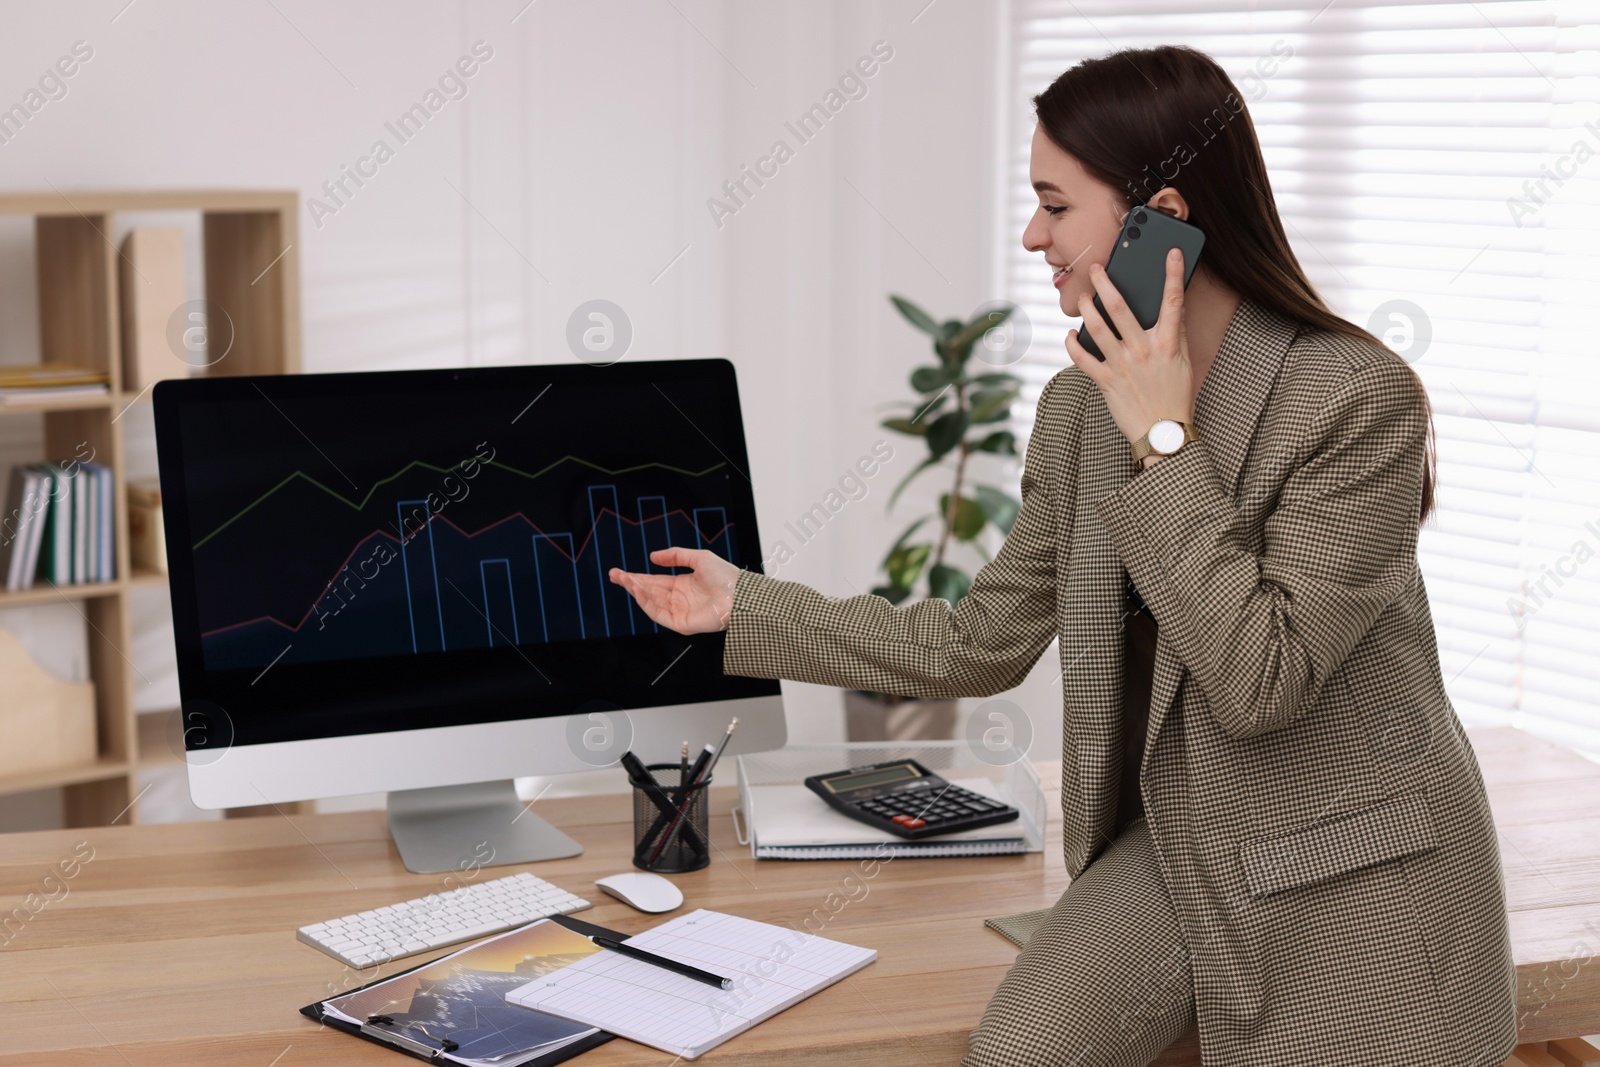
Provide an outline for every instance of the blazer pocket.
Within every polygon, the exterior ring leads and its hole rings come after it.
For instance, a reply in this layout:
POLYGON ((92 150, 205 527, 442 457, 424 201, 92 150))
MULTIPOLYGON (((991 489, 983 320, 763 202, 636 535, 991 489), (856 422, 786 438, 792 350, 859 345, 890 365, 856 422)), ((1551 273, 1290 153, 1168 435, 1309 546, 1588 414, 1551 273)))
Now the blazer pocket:
POLYGON ((1435 848, 1438 843, 1427 794, 1419 791, 1392 797, 1367 808, 1341 815, 1334 820, 1286 833, 1278 832, 1245 841, 1239 848, 1247 885, 1253 899, 1291 888, 1316 883, 1349 871, 1435 848))

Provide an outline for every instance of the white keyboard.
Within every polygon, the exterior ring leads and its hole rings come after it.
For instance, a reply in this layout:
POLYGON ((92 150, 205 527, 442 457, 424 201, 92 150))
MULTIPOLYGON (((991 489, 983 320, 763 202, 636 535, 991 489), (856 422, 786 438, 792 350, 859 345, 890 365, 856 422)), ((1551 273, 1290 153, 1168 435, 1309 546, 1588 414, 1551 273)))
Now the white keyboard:
POLYGON ((297 939, 359 969, 454 943, 496 933, 556 914, 564 914, 591 907, 592 903, 531 874, 523 873, 473 884, 299 928, 297 939))

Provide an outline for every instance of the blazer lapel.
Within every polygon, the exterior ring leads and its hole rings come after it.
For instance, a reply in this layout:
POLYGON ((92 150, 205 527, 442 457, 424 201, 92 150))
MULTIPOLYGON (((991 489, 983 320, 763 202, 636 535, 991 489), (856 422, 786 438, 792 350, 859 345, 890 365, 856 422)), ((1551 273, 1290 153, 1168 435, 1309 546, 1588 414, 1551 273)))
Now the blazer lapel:
MULTIPOLYGON (((1063 782, 1064 847, 1069 872, 1075 877, 1110 840, 1117 794, 1112 785, 1121 730, 1121 695, 1124 683, 1123 565, 1097 513, 1095 504, 1136 475, 1128 442, 1112 418, 1101 394, 1095 389, 1085 415, 1081 478, 1071 528, 1069 557, 1062 587, 1072 601, 1062 625, 1064 719, 1063 782)), ((1261 413, 1296 330, 1296 322, 1246 299, 1241 299, 1196 399, 1195 424, 1227 494, 1233 497, 1261 413)), ((1187 670, 1158 633, 1145 761, 1187 670)))
POLYGON ((1206 449, 1229 497, 1236 496, 1239 477, 1265 405, 1297 330, 1296 322, 1246 298, 1242 299, 1222 339, 1219 350, 1195 400, 1195 429, 1206 442, 1206 449))
POLYGON ((1102 395, 1094 388, 1085 413, 1081 478, 1070 529, 1068 566, 1060 588, 1071 604, 1063 619, 1061 635, 1064 710, 1063 792, 1064 844, 1069 872, 1075 877, 1110 839, 1117 793, 1109 784, 1120 752, 1113 747, 1120 734, 1120 697, 1124 675, 1123 570, 1121 561, 1095 509, 1095 502, 1126 483, 1135 473, 1128 443, 1111 417, 1102 395))
MULTIPOLYGON (((1244 297, 1232 318, 1195 401, 1195 426, 1228 497, 1237 498, 1241 474, 1260 418, 1297 329, 1296 322, 1244 297)), ((1147 736, 1153 739, 1176 697, 1185 671, 1170 643, 1159 640, 1159 629, 1147 736)), ((1145 760, 1154 745, 1146 743, 1145 760)))

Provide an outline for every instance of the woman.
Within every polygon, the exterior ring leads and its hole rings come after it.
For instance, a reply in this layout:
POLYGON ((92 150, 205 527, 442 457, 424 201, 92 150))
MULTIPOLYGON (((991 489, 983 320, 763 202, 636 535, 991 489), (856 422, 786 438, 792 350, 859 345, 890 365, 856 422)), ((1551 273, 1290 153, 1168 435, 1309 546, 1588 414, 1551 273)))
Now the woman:
POLYGON ((1053 269, 1063 311, 1081 317, 1107 359, 1090 357, 1072 330, 1065 345, 1071 362, 1043 390, 1022 476, 1022 509, 1004 545, 955 610, 941 598, 897 608, 875 594, 831 599, 803 585, 737 569, 706 550, 662 549, 651 560, 694 572, 677 576, 610 573, 655 621, 685 634, 726 628, 724 672, 935 697, 994 695, 1019 683, 1058 634, 1064 686, 1062 814, 1070 885, 1029 940, 972 1032, 965 1065, 1144 1065, 1193 1024, 1208 1066, 1357 1065, 1499 1065, 1516 1042, 1516 990, 1496 837, 1478 766, 1445 693, 1415 539, 1433 504, 1431 414, 1418 377, 1371 335, 1332 314, 1310 285, 1286 242, 1248 112, 1229 77, 1202 52, 1165 47, 1121 52, 1074 66, 1039 96, 1030 172, 1040 203, 1022 238, 1053 269), (1164 306, 1153 330, 1140 329, 1101 270, 1126 212, 1141 205, 1193 222, 1208 238, 1186 293, 1180 261, 1169 262, 1164 306), (1160 419, 1185 424, 1178 448, 1135 462, 1135 448, 1160 419), (1113 335, 1090 302, 1098 292, 1123 340, 1113 335))

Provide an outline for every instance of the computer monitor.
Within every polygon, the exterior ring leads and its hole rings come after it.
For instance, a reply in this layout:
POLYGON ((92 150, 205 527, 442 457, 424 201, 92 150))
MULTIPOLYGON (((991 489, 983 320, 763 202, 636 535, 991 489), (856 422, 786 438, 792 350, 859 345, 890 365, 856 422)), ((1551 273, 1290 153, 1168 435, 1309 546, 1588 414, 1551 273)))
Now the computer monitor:
POLYGON ((740 720, 723 756, 782 747, 787 732, 778 682, 723 675, 723 632, 684 636, 653 622, 607 573, 613 565, 633 572, 688 573, 652 564, 646 553, 669 546, 705 548, 745 569, 761 570, 759 540, 734 367, 723 359, 167 380, 154 387, 154 408, 190 796, 205 809, 387 791, 390 829, 409 870, 440 871, 577 855, 582 847, 518 800, 511 779, 612 767, 628 749, 647 762, 677 762, 683 739, 697 752, 740 720))

